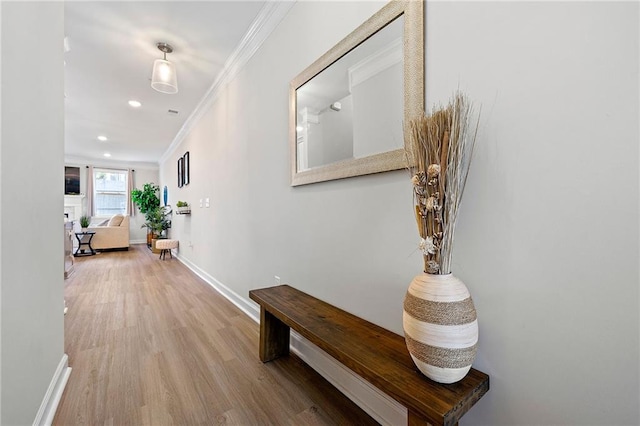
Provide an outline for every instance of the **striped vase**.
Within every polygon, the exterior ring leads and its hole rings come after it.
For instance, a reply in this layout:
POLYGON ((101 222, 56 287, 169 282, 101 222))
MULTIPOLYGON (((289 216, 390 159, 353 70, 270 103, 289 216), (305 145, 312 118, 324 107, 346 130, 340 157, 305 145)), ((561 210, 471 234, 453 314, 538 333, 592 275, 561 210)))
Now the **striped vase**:
POLYGON ((453 383, 462 379, 469 371, 476 355, 478 336, 478 326, 475 308, 468 289, 462 281, 450 274, 444 275, 428 274, 424 273, 415 277, 411 283, 404 300, 403 327, 407 346, 410 354, 418 369, 431 379, 440 383, 453 383))

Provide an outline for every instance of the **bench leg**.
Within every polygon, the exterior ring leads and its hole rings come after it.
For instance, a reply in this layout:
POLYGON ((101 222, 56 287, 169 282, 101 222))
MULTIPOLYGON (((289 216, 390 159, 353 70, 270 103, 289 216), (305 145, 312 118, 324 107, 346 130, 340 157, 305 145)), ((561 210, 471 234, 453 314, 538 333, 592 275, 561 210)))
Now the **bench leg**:
POLYGON ((267 311, 261 306, 259 354, 261 362, 267 362, 289 353, 290 337, 290 328, 277 318, 267 311))

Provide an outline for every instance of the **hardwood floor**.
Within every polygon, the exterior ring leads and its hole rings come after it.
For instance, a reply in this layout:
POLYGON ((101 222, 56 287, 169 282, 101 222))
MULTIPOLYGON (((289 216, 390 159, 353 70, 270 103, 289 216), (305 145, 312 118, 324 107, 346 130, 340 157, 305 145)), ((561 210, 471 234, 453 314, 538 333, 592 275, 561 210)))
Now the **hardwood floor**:
POLYGON ((287 425, 378 424, 293 354, 263 365, 258 358, 258 325, 174 258, 161 261, 143 245, 133 245, 128 252, 112 252, 76 259, 75 272, 66 280, 65 297, 69 311, 65 318, 65 349, 73 370, 54 420, 54 425, 287 425))

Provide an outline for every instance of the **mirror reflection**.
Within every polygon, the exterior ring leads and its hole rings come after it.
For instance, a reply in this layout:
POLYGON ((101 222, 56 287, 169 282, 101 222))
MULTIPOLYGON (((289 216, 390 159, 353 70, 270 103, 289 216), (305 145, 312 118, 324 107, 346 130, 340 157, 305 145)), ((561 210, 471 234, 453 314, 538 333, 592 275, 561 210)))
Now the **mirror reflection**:
POLYGON ((404 117, 403 78, 403 38, 404 16, 401 15, 296 90, 296 145, 297 171, 303 171, 347 160, 362 158, 402 148, 403 144, 402 122, 404 117))

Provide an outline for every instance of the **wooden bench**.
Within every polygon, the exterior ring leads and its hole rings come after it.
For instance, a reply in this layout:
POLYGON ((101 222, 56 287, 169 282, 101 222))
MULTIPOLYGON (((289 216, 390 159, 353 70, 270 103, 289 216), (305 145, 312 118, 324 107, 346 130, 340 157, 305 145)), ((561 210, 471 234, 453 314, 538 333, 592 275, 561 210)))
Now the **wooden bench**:
POLYGON ((454 425, 489 390, 489 376, 472 368, 468 375, 458 383, 445 385, 434 382, 422 375, 412 362, 403 337, 391 332, 289 286, 283 285, 249 291, 250 298, 260 305, 260 331, 259 354, 261 361, 267 362, 289 353, 290 327, 334 358, 407 408, 409 425, 454 425))

